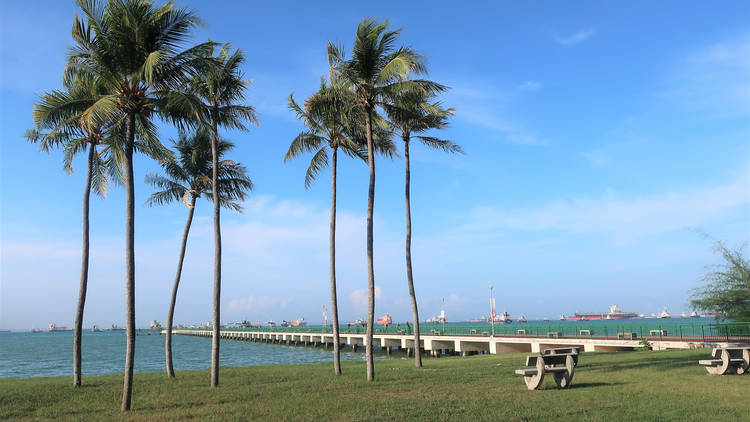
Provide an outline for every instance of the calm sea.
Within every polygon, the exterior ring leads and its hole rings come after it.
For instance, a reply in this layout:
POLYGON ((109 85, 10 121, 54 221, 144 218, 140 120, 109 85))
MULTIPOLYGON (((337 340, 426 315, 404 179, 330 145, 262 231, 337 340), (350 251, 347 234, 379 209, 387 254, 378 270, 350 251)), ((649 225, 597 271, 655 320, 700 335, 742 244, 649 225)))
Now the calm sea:
MULTIPOLYGON (((0 378, 7 377, 23 378, 72 375, 73 331, 33 333, 25 332, 0 332, 0 378)), ((332 349, 261 344, 223 340, 221 344, 221 366, 241 366, 279 364, 295 364, 312 363, 332 360, 332 349)), ((83 333, 82 370, 84 375, 122 373, 124 366, 126 337, 124 331, 93 332, 87 331, 83 333)), ((211 339, 176 335, 173 339, 174 366, 176 370, 187 369, 205 369, 210 367, 211 351, 211 339)), ((139 372, 160 371, 165 369, 164 335, 143 332, 136 337, 136 349, 135 370, 139 372)), ((363 360, 363 353, 342 350, 342 360, 363 360)))
MULTIPOLYGON (((32 333, 26 332, 0 332, 0 377, 13 377, 17 378, 72 375, 72 354, 73 332, 32 333)), ((280 364, 299 364, 332 361, 332 349, 280 345, 222 340, 220 361, 222 366, 242 366, 280 364)), ((687 335, 701 335, 701 326, 714 323, 714 319, 696 318, 698 319, 594 321, 583 322, 567 321, 530 321, 524 324, 508 324, 496 325, 496 333, 507 332, 514 333, 517 328, 526 328, 544 333, 551 330, 578 332, 578 328, 592 328, 601 334, 606 327, 611 334, 621 331, 647 332, 651 328, 664 328, 674 335, 680 329, 687 335)), ((123 372, 126 340, 124 331, 112 331, 96 332, 84 331, 83 336, 83 375, 118 373, 123 372)), ((210 338, 175 335, 173 341, 174 369, 205 369, 210 367, 211 343, 210 338)), ((136 353, 135 370, 139 372, 160 371, 164 369, 164 336, 156 332, 140 331, 136 341, 136 353)), ((445 326, 446 332, 476 328, 483 331, 489 329, 489 324, 451 323, 445 326)), ((342 348, 342 360, 357 361, 365 359, 363 353, 342 348)), ((429 333, 431 329, 441 329, 439 325, 422 324, 422 333, 429 333)), ((378 353, 376 359, 387 359, 384 353, 378 353)), ((404 354, 394 354, 392 358, 401 359, 404 354)))

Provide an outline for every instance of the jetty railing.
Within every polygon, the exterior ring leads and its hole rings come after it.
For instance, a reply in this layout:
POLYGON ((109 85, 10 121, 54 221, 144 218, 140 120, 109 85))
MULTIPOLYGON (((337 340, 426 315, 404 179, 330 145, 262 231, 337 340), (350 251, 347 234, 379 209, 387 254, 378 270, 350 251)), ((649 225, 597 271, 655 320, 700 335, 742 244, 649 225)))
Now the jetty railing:
MULTIPOLYGON (((708 343, 715 342, 727 342, 750 343, 750 322, 642 323, 637 322, 623 323, 592 323, 588 324, 568 323, 533 323, 494 324, 494 337, 538 337, 612 339, 638 339, 672 341, 688 341, 708 343)), ((420 330, 423 335, 476 336, 493 336, 493 330, 490 324, 436 324, 420 323, 420 330)), ((332 333, 332 326, 304 326, 300 327, 222 327, 222 330, 241 331, 293 333, 332 333)), ((399 324, 375 327, 375 334, 413 334, 413 327, 399 324)), ((364 334, 366 330, 362 325, 344 325, 340 327, 341 334, 364 334)), ((207 328, 180 328, 185 329, 205 330, 207 328)))

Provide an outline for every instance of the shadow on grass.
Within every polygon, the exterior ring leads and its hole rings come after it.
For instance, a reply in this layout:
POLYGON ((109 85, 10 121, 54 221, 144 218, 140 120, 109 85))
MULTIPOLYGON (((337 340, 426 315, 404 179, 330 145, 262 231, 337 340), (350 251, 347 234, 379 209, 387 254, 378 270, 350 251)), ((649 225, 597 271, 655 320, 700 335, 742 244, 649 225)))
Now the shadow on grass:
POLYGON ((611 386, 624 385, 628 383, 620 382, 594 382, 576 383, 574 382, 570 385, 570 389, 585 388, 596 387, 611 386))
POLYGON ((657 367, 673 369, 693 366, 697 365, 697 360, 689 359, 650 358, 639 359, 628 362, 607 362, 581 365, 581 368, 584 368, 588 370, 598 371, 600 370, 609 372, 613 370, 632 369, 657 367))

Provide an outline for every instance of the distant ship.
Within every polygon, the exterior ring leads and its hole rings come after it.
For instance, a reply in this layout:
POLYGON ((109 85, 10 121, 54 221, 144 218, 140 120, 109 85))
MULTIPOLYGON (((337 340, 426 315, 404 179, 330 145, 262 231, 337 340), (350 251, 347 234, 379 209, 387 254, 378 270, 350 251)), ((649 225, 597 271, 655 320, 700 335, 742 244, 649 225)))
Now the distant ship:
POLYGON ((110 328, 107 330, 112 331, 121 331, 125 330, 125 328, 117 326, 116 324, 112 324, 110 328))
POLYGON ((298 327, 305 326, 308 324, 307 323, 304 318, 305 317, 300 317, 299 319, 295 320, 289 322, 289 325, 293 327, 298 327))
POLYGON ((155 320, 153 320, 150 324, 150 325, 149 329, 153 331, 164 329, 163 328, 161 324, 161 323, 155 320))
POLYGON ((429 323, 437 323, 441 324, 447 322, 447 318, 445 316, 445 311, 441 310, 440 314, 431 318, 428 319, 424 322, 429 323))
POLYGON ((613 320, 626 319, 630 319, 634 318, 638 316, 638 314, 631 312, 623 312, 618 305, 614 305, 610 307, 609 312, 590 312, 580 313, 576 312, 574 316, 569 319, 580 321, 593 320, 604 320, 608 319, 613 320))
POLYGON ((74 329, 63 326, 57 326, 53 323, 50 323, 48 327, 48 332, 67 331, 74 331, 72 330, 74 329))
POLYGON ((518 318, 517 322, 522 323, 523 323, 527 322, 527 318, 526 320, 525 316, 522 315, 518 318))
POLYGON ((501 315, 496 315, 493 319, 495 324, 496 323, 511 323, 512 321, 508 312, 504 311, 501 315))
POLYGON ((560 321, 565 321, 566 319, 566 317, 563 313, 559 318, 560 321))
POLYGON ((272 319, 267 322, 268 327, 272 328, 276 327, 276 324, 272 319))
POLYGON ((43 331, 42 329, 38 328, 31 328, 30 331, 32 333, 42 333, 43 331))
POLYGON ((384 316, 377 320, 377 325, 388 325, 392 323, 392 319, 390 315, 388 314, 384 315, 384 316))
POLYGON ((480 317, 471 319, 470 322, 475 323, 487 323, 489 320, 490 319, 486 316, 482 316, 480 317))
POLYGON ((667 312, 666 308, 666 306, 660 314, 659 314, 657 318, 662 319, 667 319, 671 318, 671 315, 667 312))
POLYGON ((361 318, 355 319, 357 320, 347 322, 347 326, 366 326, 366 325, 365 321, 361 318))
POLYGON ((96 325, 93 325, 91 329, 91 332, 100 332, 103 330, 96 325))

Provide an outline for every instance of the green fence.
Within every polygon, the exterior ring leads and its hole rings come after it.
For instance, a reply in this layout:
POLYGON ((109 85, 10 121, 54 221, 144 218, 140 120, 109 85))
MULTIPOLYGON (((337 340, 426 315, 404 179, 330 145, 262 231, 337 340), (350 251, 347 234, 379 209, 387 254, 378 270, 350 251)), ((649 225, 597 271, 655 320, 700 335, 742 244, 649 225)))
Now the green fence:
MULTIPOLYGON (((750 323, 729 322, 725 323, 644 323, 636 322, 608 323, 595 324, 551 323, 531 323, 495 324, 493 329, 492 324, 420 324, 420 333, 426 335, 479 336, 516 337, 592 338, 597 339, 637 339, 712 342, 727 342, 750 343, 750 323)), ((221 330, 287 333, 332 333, 332 326, 305 326, 303 327, 273 327, 223 328, 221 330)), ((413 327, 404 325, 392 325, 375 327, 375 334, 413 334, 413 327)), ((341 334, 365 334, 366 328, 359 326, 341 326, 340 330, 341 334)), ((189 328, 197 331, 205 328, 189 328)))

